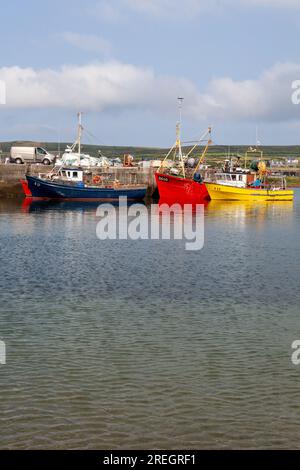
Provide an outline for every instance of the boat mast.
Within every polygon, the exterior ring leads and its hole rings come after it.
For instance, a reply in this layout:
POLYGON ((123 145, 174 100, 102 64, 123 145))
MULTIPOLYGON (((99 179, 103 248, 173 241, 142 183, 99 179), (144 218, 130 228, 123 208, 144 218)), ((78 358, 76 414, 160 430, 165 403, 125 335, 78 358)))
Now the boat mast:
MULTIPOLYGON (((209 127, 205 134, 201 137, 200 142, 208 136, 208 140, 206 145, 199 160, 197 165, 196 166, 194 171, 193 176, 197 173, 201 164, 203 164, 206 155, 210 145, 212 144, 211 135, 212 131, 212 127, 209 127)), ((196 146, 189 152, 191 153, 197 145, 196 143, 196 146)))
POLYGON ((78 114, 78 140, 77 138, 78 146, 78 166, 80 166, 81 160, 80 155, 81 157, 81 145, 82 129, 82 114, 80 111, 78 114))
MULTIPOLYGON (((163 172, 165 163, 168 159, 173 152, 173 157, 174 163, 178 157, 182 167, 182 170, 184 179, 186 175, 184 161, 181 144, 181 133, 182 111, 182 105, 184 98, 178 97, 179 116, 179 120, 176 125, 176 140, 174 144, 168 152, 164 159, 162 160, 159 168, 157 173, 163 172)), ((212 143, 211 137, 212 127, 209 127, 207 130, 185 156, 186 160, 189 156, 202 141, 209 135, 209 138, 206 146, 204 150, 197 166, 196 167, 196 172, 202 162, 203 163, 205 156, 207 152, 208 148, 212 143)))
POLYGON ((181 163, 182 167, 183 176, 185 179, 185 168, 183 158, 181 143, 181 132, 182 112, 182 107, 184 98, 182 97, 178 97, 179 116, 179 120, 176 126, 176 142, 175 153, 178 157, 181 163))

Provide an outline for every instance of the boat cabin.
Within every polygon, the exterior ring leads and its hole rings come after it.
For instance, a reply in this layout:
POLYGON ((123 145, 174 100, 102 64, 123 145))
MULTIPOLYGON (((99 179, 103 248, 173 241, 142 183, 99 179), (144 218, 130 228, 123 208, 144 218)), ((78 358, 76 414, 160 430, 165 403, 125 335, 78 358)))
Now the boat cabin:
POLYGON ((74 168, 61 168, 60 170, 59 168, 58 174, 59 178, 64 180, 76 182, 82 182, 83 180, 83 171, 82 169, 74 168))
POLYGON ((66 181, 70 183, 83 183, 83 170, 80 168, 60 168, 54 172, 44 174, 40 172, 39 176, 40 178, 49 179, 53 181, 58 180, 62 181, 66 181))
POLYGON ((39 174, 39 178, 54 181, 59 181, 66 182, 72 184, 80 185, 84 184, 84 173, 82 169, 81 168, 63 167, 56 170, 53 172, 48 173, 44 174, 39 174))
POLYGON ((216 183, 219 184, 224 184, 228 186, 243 188, 247 187, 252 181, 253 183, 254 176, 248 173, 225 173, 221 172, 223 173, 218 173, 215 175, 216 183))

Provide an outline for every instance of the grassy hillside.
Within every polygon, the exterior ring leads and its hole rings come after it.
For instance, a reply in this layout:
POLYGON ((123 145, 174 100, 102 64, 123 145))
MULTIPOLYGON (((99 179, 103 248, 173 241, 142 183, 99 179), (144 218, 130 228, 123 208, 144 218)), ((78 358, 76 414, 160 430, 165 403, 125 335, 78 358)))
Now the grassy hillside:
MULTIPOLYGON (((82 151, 92 156, 98 156, 99 149, 103 154, 109 158, 116 157, 123 157, 124 154, 129 153, 135 156, 136 159, 159 158, 164 155, 166 151, 163 149, 154 148, 134 147, 130 146, 126 147, 107 146, 83 144, 82 147, 82 151)), ((72 144, 68 143, 44 142, 19 141, 12 142, 4 142, 0 143, 0 150, 5 154, 9 153, 11 146, 15 145, 18 146, 40 146, 46 149, 50 152, 56 155, 58 151, 59 146, 62 154, 67 146, 72 144)))
MULTIPOLYGON (((146 159, 159 159, 165 156, 168 150, 167 149, 151 147, 113 146, 89 145, 83 144, 83 151, 93 156, 97 156, 99 150, 106 156, 109 158, 114 157, 123 157, 124 154, 129 153, 135 156, 135 160, 146 159)), ((265 157, 270 159, 291 158, 300 158, 300 146, 266 146, 261 149, 263 149, 265 157)), ((6 142, 0 143, 0 149, 3 155, 9 153, 11 145, 38 145, 43 147, 54 154, 58 154, 58 144, 54 142, 29 142, 20 141, 16 142, 6 142)), ((219 145, 210 147, 207 157, 208 162, 216 162, 225 158, 228 151, 228 146, 219 145)), ((240 154, 242 157, 250 146, 237 146, 231 145, 230 150, 232 155, 240 154)), ((60 143, 60 150, 63 152, 66 147, 67 143, 60 143)), ((199 155, 199 147, 197 151, 199 155)))

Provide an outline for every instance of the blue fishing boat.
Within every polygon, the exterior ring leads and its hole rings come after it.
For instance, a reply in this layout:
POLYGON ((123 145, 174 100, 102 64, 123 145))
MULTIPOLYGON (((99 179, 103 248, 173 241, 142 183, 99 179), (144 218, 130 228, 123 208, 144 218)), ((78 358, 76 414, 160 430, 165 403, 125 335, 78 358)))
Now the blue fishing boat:
POLYGON ((94 173, 92 169, 83 169, 81 166, 82 153, 81 155, 81 136, 83 128, 81 122, 81 113, 79 113, 78 134, 77 140, 70 150, 73 157, 77 164, 72 167, 63 166, 59 168, 54 168, 49 174, 41 174, 38 176, 26 175, 26 180, 21 180, 23 188, 26 198, 43 199, 88 201, 97 201, 108 200, 113 201, 126 196, 128 200, 144 200, 147 190, 147 185, 143 184, 133 183, 125 184, 121 182, 107 172, 100 174, 98 170, 94 173), (78 145, 78 153, 73 152, 78 145))
POLYGON ((73 200, 117 200, 119 197, 126 196, 128 200, 142 200, 146 197, 147 186, 135 184, 131 185, 121 184, 118 180, 110 181, 104 177, 97 175, 91 178, 89 174, 85 175, 83 170, 78 168, 61 168, 55 173, 51 173, 47 175, 37 177, 28 175, 26 177, 29 192, 32 198, 40 199, 73 200))

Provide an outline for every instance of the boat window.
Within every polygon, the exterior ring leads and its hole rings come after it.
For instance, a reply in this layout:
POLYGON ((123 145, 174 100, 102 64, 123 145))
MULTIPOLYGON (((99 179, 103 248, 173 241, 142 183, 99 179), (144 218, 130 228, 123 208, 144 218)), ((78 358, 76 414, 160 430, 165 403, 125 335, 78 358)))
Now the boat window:
POLYGON ((235 181, 236 179, 236 175, 232 175, 232 180, 235 181))
POLYGON ((73 177, 76 178, 78 177, 78 172, 73 172, 73 177))
POLYGON ((62 171, 62 176, 66 176, 66 172, 64 171, 62 171))

